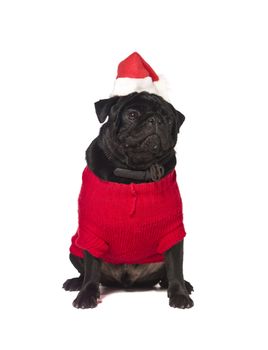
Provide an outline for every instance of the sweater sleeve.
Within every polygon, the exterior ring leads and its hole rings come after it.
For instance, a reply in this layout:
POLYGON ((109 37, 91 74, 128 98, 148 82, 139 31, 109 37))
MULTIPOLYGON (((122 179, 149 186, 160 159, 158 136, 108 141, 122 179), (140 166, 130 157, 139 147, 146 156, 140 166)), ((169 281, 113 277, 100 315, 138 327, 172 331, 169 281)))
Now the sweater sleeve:
POLYGON ((183 223, 182 221, 177 223, 176 228, 171 231, 167 233, 160 239, 157 250, 158 253, 162 254, 169 249, 174 245, 182 241, 186 234, 183 223))
POLYGON ((177 211, 175 216, 171 216, 169 222, 166 227, 167 229, 166 233, 161 238, 159 242, 158 247, 157 249, 158 253, 162 254, 169 249, 174 245, 182 241, 186 234, 183 222, 183 209, 182 202, 179 190, 177 183, 175 183, 175 189, 173 193, 177 207, 177 211))
POLYGON ((186 233, 182 233, 180 234, 177 232, 173 232, 163 237, 158 246, 157 252, 160 254, 162 254, 173 246, 178 243, 184 238, 185 234, 186 233))
POLYGON ((89 251, 94 257, 101 258, 108 249, 108 244, 100 237, 95 233, 99 231, 95 228, 93 220, 95 214, 94 209, 94 201, 91 196, 92 191, 90 191, 90 180, 89 171, 86 167, 83 173, 82 178, 82 183, 81 190, 79 195, 78 204, 78 225, 79 223, 78 233, 75 244, 80 248, 89 251))

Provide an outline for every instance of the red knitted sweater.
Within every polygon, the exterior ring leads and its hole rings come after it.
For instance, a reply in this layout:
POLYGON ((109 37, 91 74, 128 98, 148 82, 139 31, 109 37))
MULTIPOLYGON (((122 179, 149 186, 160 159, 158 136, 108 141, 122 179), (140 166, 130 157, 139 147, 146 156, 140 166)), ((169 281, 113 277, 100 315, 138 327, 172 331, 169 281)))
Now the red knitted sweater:
POLYGON ((115 264, 139 264, 163 261, 163 253, 184 238, 185 234, 183 222, 182 203, 176 179, 175 169, 159 181, 139 184, 122 184, 114 182, 105 181, 97 177, 87 166, 83 172, 81 189, 78 201, 78 209, 79 223, 77 232, 72 238, 70 253, 83 258, 83 250, 87 250, 94 256, 102 259, 107 262, 115 264))

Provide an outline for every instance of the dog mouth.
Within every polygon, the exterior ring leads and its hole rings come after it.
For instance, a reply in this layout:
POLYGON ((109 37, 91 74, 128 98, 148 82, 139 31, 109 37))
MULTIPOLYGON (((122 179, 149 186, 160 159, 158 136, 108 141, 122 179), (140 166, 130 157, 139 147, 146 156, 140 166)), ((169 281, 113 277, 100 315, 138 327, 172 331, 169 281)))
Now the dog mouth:
POLYGON ((161 141, 159 136, 155 134, 151 135, 150 135, 145 138, 140 145, 140 149, 143 151, 145 151, 153 153, 158 153, 161 147, 161 141))
POLYGON ((161 150, 161 139, 159 135, 155 134, 150 134, 145 137, 141 138, 137 138, 129 137, 127 139, 124 143, 124 148, 129 151, 136 152, 140 153, 140 152, 156 154, 157 153, 161 150))
POLYGON ((156 133, 151 133, 146 135, 138 135, 138 137, 133 135, 126 137, 122 137, 118 138, 115 149, 117 149, 120 154, 120 158, 127 168, 138 170, 143 170, 156 162, 160 162, 168 157, 172 150, 172 146, 169 138, 165 143, 165 139, 163 140, 161 136, 156 133))

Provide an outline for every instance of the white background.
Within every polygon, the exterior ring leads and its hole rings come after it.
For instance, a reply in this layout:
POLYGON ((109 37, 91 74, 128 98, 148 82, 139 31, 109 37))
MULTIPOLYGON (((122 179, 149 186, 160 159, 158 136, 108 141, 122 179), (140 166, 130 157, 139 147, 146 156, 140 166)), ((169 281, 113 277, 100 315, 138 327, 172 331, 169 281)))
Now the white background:
POLYGON ((1 1, 0 10, 0 89, 1 107, 0 144, 1 168, 0 172, 1 224, 1 340, 3 349, 167 349, 171 347, 178 349, 267 349, 267 261, 267 206, 268 202, 267 173, 268 64, 267 37, 268 30, 266 1, 190 1, 32 1, 10 1, 1 1), (99 125, 94 110, 94 101, 108 97, 112 90, 118 63, 134 51, 138 51, 158 73, 164 74, 171 84, 171 103, 187 117, 179 135, 177 174, 183 200, 187 237, 185 241, 185 277, 196 287, 193 296, 195 306, 190 310, 170 309, 165 291, 105 293, 100 305, 95 310, 76 310, 71 306, 76 293, 67 293, 60 288, 66 278, 75 276, 76 272, 68 260, 69 243, 77 223, 77 198, 80 187, 82 171, 85 165, 84 152, 98 132, 99 125))

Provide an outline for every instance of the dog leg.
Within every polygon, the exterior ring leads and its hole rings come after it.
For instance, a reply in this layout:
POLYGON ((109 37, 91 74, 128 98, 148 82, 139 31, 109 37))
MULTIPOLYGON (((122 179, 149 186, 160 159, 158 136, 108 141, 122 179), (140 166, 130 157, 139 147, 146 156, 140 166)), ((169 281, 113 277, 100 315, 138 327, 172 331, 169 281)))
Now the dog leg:
MULTIPOLYGON (((166 272, 166 268, 165 267, 164 272, 163 276, 162 276, 160 281, 159 284, 162 290, 163 289, 167 289, 168 287, 168 281, 166 272)), ((194 290, 194 289, 190 282, 189 282, 185 280, 184 279, 185 286, 187 290, 187 291, 190 295, 194 290)))
POLYGON ((193 302, 190 297, 184 282, 183 273, 183 240, 165 252, 165 262, 167 274, 168 284, 168 289, 169 305, 176 308, 189 308, 193 306, 193 302))
POLYGON ((63 287, 66 291, 78 291, 81 289, 84 277, 84 266, 83 259, 76 256, 70 253, 69 258, 74 267, 77 269, 80 274, 80 276, 75 278, 68 279, 64 282, 63 287))
MULTIPOLYGON (((159 284, 162 290, 163 289, 167 289, 168 287, 168 281, 166 277, 165 277, 163 278, 162 278, 160 282, 159 283, 159 284)), ((185 286, 188 293, 189 294, 191 294, 194 290, 194 289, 190 282, 189 282, 185 280, 184 279, 185 286)))
POLYGON ((84 278, 82 287, 76 298, 73 302, 73 306, 77 308, 93 308, 97 306, 97 300, 100 296, 99 284, 101 275, 101 265, 102 263, 101 259, 96 258, 92 256, 88 251, 84 251, 84 278))

